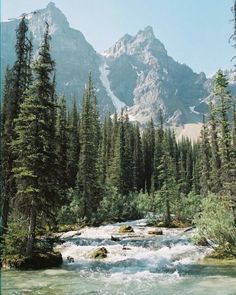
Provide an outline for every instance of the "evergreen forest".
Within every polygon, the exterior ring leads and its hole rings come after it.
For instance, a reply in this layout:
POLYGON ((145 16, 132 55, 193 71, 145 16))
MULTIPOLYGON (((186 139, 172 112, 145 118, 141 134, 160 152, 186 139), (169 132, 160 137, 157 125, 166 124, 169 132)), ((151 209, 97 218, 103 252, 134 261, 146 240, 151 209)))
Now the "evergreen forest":
POLYGON ((50 53, 50 42, 49 25, 45 22, 45 32, 35 59, 32 53, 32 40, 28 31, 27 19, 23 17, 16 32, 16 60, 13 66, 6 69, 1 106, 1 148, 0 159, 1 169, 0 182, 1 188, 1 252, 3 258, 13 254, 31 257, 45 247, 40 237, 48 235, 53 232, 70 230, 77 226, 93 226, 148 217, 150 222, 158 226, 171 227, 196 226, 198 230, 195 239, 196 243, 203 244, 208 240, 214 240, 221 255, 236 255, 236 109, 233 96, 229 91, 227 77, 221 69, 216 74, 212 89, 216 103, 209 105, 209 112, 203 115, 203 125, 200 139, 194 143, 187 138, 177 140, 173 129, 166 128, 161 108, 159 112, 159 123, 155 127, 152 120, 145 126, 130 122, 125 110, 105 117, 98 113, 97 106, 96 90, 93 84, 93 73, 89 73, 81 105, 78 104, 78 98, 73 96, 73 105, 68 105, 65 95, 56 92, 56 64, 50 53))

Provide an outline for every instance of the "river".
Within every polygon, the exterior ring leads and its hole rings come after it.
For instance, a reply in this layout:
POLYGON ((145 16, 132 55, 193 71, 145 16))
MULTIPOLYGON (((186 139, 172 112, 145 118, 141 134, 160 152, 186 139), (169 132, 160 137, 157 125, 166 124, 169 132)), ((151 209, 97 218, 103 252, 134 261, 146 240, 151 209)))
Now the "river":
POLYGON ((72 236, 73 232, 67 233, 62 236, 65 243, 56 247, 62 252, 64 262, 61 268, 36 271, 14 271, 10 270, 2 272, 2 294, 7 295, 39 294, 50 295, 83 295, 87 294, 120 295, 236 295, 236 266, 222 265, 207 265, 197 263, 212 249, 194 246, 191 242, 192 231, 186 233, 181 229, 163 229, 163 236, 151 236, 147 234, 148 228, 143 226, 146 220, 127 222, 133 227, 136 235, 142 237, 125 238, 120 241, 111 241, 111 235, 116 235, 120 224, 107 225, 96 228, 82 228, 80 236, 72 236), (108 251, 108 257, 103 260, 96 261, 89 258, 89 253, 100 246, 104 246, 108 251), (69 256, 74 258, 74 263, 70 263, 65 259, 69 256))

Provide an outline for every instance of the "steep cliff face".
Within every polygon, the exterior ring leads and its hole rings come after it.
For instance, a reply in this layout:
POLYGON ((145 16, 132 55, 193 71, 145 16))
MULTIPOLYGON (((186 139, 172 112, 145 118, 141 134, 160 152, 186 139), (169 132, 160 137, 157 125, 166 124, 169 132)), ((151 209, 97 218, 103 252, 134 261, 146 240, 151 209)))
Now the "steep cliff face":
MULTIPOLYGON (((43 34, 45 30, 45 22, 48 22, 50 27, 51 41, 51 49, 52 55, 56 63, 56 73, 57 89, 58 93, 65 93, 66 96, 69 102, 74 96, 78 97, 79 102, 81 102, 84 86, 87 80, 89 72, 92 71, 94 83, 98 94, 98 101, 99 109, 102 113, 113 112, 115 109, 110 98, 101 82, 100 77, 99 66, 101 62, 101 57, 86 40, 84 36, 81 32, 70 27, 66 18, 62 12, 56 7, 54 3, 49 3, 45 9, 38 10, 25 15, 28 20, 29 30, 33 38, 34 49, 37 49, 42 39, 43 34)), ((15 59, 14 51, 15 39, 15 30, 20 20, 20 18, 7 21, 2 23, 2 64, 2 69, 4 69, 7 64, 12 65, 15 59)), ((36 51, 34 55, 38 55, 36 51)))
POLYGON ((207 79, 204 73, 198 74, 194 73, 187 65, 177 63, 173 58, 169 57, 164 46, 155 36, 151 27, 147 26, 144 30, 139 31, 136 36, 126 35, 122 38, 112 47, 104 52, 104 56, 109 60, 110 72, 109 78, 111 82, 111 88, 117 97, 129 106, 128 113, 132 119, 145 123, 152 116, 156 121, 158 110, 162 108, 167 122, 171 125, 189 122, 193 123, 199 121, 201 116, 194 109, 200 102, 200 100, 208 95, 207 79))
MULTIPOLYGON (((34 48, 37 49, 41 41, 45 28, 46 20, 50 26, 52 55, 56 62, 57 93, 65 93, 69 104, 74 94, 81 103, 83 91, 89 72, 92 72, 93 78, 97 93, 99 110, 102 115, 119 111, 125 107, 131 119, 145 124, 151 117, 156 121, 159 109, 162 108, 165 118, 165 122, 170 125, 175 125, 187 123, 196 123, 201 121, 201 112, 206 106, 204 99, 209 96, 209 83, 204 73, 196 74, 186 65, 177 62, 167 54, 165 47, 155 36, 150 26, 138 32, 135 36, 125 35, 113 46, 102 54, 97 53, 87 41, 81 32, 70 27, 66 17, 53 3, 49 3, 46 8, 26 14, 29 24, 29 29, 33 38, 34 48)), ((15 30, 21 18, 8 20, 2 23, 2 53, 1 58, 3 71, 7 64, 12 65, 14 61, 15 30)))

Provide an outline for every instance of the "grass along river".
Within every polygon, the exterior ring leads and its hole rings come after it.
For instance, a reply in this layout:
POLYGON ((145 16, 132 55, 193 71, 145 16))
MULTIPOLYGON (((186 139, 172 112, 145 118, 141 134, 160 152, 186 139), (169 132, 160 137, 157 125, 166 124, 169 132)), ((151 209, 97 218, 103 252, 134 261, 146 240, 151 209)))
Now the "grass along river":
POLYGON ((62 252, 64 262, 61 268, 36 271, 17 271, 7 270, 2 272, 2 294, 7 295, 39 294, 50 295, 83 295, 87 294, 130 295, 236 295, 236 265, 210 265, 197 263, 212 250, 206 247, 194 246, 190 240, 193 233, 191 231, 185 233, 183 229, 163 229, 163 236, 151 236, 147 234, 149 227, 143 227, 145 220, 126 222, 133 227, 136 237, 124 238, 119 241, 111 241, 111 235, 117 235, 120 224, 107 225, 96 228, 82 228, 80 236, 73 236, 73 232, 69 232, 61 236, 65 243, 56 247, 62 252), (98 261, 89 258, 89 252, 101 246, 107 247, 108 253, 107 258, 98 261), (74 263, 67 262, 67 256, 74 257, 74 263))

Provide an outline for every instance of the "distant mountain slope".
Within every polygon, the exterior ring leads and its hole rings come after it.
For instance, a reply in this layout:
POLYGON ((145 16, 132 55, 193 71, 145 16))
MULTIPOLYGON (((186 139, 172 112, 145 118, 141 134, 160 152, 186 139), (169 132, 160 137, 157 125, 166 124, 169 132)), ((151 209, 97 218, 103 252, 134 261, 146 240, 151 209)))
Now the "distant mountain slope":
MULTIPOLYGON (((56 7, 54 3, 49 3, 45 9, 35 11, 25 16, 29 21, 29 29, 32 34, 35 49, 37 49, 39 45, 45 29, 45 20, 49 23, 50 26, 52 55, 56 62, 56 71, 57 89, 59 93, 66 93, 67 99, 71 99, 74 95, 81 101, 84 87, 90 71, 92 72, 95 86, 97 88, 99 109, 102 113, 113 112, 115 109, 100 79, 99 66, 101 62, 101 57, 86 40, 84 36, 80 31, 70 28, 68 21, 62 12, 56 7)), ((7 64, 13 65, 15 57, 14 49, 15 41, 15 30, 19 22, 20 18, 1 23, 2 25, 2 53, 1 58, 2 66, 2 70, 4 70, 7 64)))
POLYGON ((187 65, 177 63, 173 58, 169 57, 164 46, 155 36, 151 27, 149 26, 143 30, 139 31, 136 36, 126 35, 122 38, 112 47, 103 54, 108 60, 110 71, 109 77, 114 94, 118 97, 130 107, 128 112, 132 119, 145 123, 151 116, 156 119, 159 107, 163 109, 166 120, 170 125, 184 123, 195 123, 201 121, 201 115, 197 112, 194 109, 204 97, 208 96, 209 92, 207 85, 207 79, 204 73, 198 74, 194 73, 187 65))
MULTIPOLYGON (((97 53, 87 41, 81 32, 70 27, 65 15, 51 2, 43 9, 26 14, 29 24, 29 28, 33 37, 35 51, 38 47, 45 29, 45 20, 50 24, 52 55, 56 62, 57 93, 65 93, 69 104, 73 96, 77 97, 79 102, 81 102, 84 88, 89 72, 92 72, 93 78, 97 93, 99 110, 102 115, 119 111, 125 107, 132 121, 138 121, 143 125, 152 117, 156 123, 159 108, 163 109, 166 125, 173 126, 189 123, 199 123, 202 119, 202 113, 207 111, 207 103, 211 96, 210 92, 211 80, 207 79, 204 73, 194 73, 191 68, 184 64, 180 64, 167 54, 165 47, 155 36, 150 25, 133 36, 127 34, 102 54, 97 53)), ((17 19, 11 19, 2 23, 1 61, 2 65, 2 76, 7 64, 12 65, 15 58, 14 48, 15 44, 15 30, 21 17, 17 19)), ((235 88, 233 82, 230 88, 235 88)))

